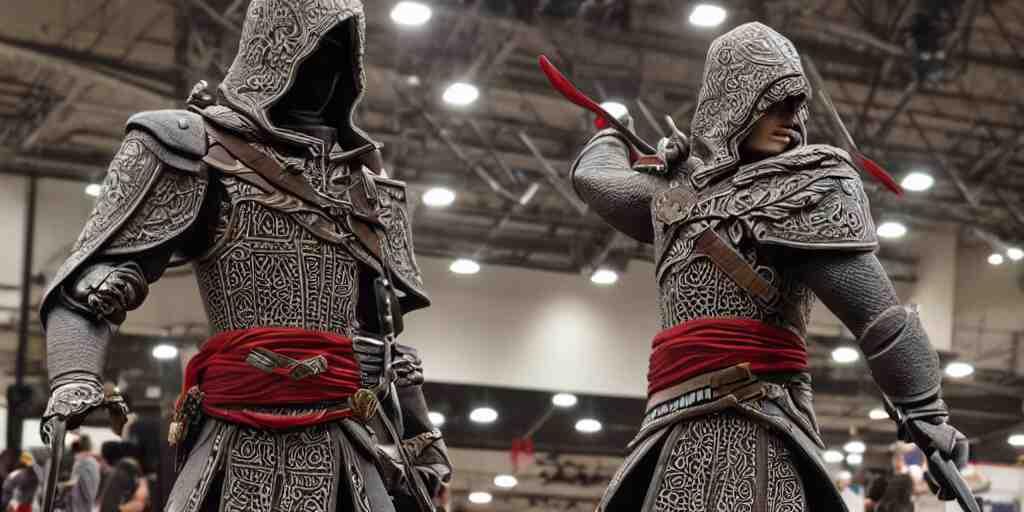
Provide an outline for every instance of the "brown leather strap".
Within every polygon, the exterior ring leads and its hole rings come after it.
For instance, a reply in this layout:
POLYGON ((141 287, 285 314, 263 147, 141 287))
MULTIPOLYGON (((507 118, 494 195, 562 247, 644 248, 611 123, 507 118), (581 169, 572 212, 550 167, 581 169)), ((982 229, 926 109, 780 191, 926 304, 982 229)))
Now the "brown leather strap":
POLYGON ((748 385, 756 380, 749 368, 749 364, 744 363, 738 365, 697 376, 656 392, 649 397, 646 410, 649 411, 655 407, 672 399, 703 388, 710 388, 715 398, 727 394, 732 390, 748 385))
MULTIPOLYGON (((381 230, 382 224, 367 194, 367 189, 374 185, 365 182, 373 179, 369 176, 363 175, 363 186, 352 187, 349 191, 354 208, 345 208, 345 203, 332 201, 318 194, 302 176, 288 172, 276 160, 252 147, 249 143, 234 135, 219 129, 211 123, 207 123, 207 132, 232 155, 275 187, 325 210, 332 215, 340 218, 343 211, 348 214, 349 227, 367 249, 379 259, 383 260, 380 241, 386 237, 381 230)), ((368 150, 365 146, 337 157, 351 158, 365 154, 368 150)))
POLYGON ((733 248, 720 237, 710 226, 696 239, 695 250, 708 256, 715 264, 721 270, 738 286, 754 295, 765 304, 774 307, 779 299, 779 290, 764 278, 733 248))

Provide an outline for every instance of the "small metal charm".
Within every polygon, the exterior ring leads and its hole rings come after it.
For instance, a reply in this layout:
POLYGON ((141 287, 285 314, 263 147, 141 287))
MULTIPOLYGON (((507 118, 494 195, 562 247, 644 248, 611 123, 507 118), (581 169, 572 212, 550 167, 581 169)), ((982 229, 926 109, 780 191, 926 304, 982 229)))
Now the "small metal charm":
POLYGON ((365 422, 371 419, 376 413, 378 402, 376 395, 370 390, 364 388, 358 390, 350 399, 353 411, 355 417, 365 422))

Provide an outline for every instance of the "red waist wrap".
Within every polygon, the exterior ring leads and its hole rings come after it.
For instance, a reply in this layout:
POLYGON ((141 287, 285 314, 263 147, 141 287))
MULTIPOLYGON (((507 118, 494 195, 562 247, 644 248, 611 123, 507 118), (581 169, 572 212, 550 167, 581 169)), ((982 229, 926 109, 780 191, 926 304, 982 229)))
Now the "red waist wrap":
POLYGON ((360 388, 360 374, 350 338, 326 332, 312 331, 296 328, 255 328, 222 332, 207 340, 198 354, 191 359, 186 368, 184 386, 186 391, 197 385, 203 394, 202 408, 205 413, 227 421, 259 428, 274 429, 309 426, 352 415, 346 406, 297 415, 285 415, 243 410, 224 406, 269 406, 310 404, 327 401, 341 401, 353 395, 360 388), (277 368, 272 374, 246 363, 246 358, 254 348, 262 348, 298 361, 323 356, 327 362, 326 372, 296 380, 289 378, 289 369, 277 368))
POLYGON ((648 376, 648 395, 704 373, 726 368, 743 363, 749 363, 752 373, 807 371, 807 355, 805 343, 799 336, 789 330, 750 319, 707 318, 688 321, 665 330, 656 335, 653 341, 648 376))

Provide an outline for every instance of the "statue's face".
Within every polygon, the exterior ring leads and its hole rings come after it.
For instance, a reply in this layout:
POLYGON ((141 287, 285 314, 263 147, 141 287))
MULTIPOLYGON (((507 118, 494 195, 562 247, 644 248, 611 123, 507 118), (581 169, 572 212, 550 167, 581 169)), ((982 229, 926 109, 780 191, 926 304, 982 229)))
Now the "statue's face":
POLYGON ((800 141, 802 136, 799 131, 798 110, 801 104, 801 97, 792 97, 776 103, 758 120, 744 140, 741 146, 741 153, 745 156, 744 160, 751 161, 771 157, 781 153, 794 144, 800 141))

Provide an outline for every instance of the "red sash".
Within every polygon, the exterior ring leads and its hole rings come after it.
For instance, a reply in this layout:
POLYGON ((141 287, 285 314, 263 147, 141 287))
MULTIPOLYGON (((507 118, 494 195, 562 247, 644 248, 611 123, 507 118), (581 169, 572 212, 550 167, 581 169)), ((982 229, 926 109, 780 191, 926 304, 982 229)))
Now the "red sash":
POLYGON ((230 406, 266 406, 295 405, 342 401, 353 395, 360 387, 360 374, 350 338, 331 333, 292 328, 256 328, 222 332, 208 339, 199 353, 191 359, 186 368, 184 386, 186 391, 197 385, 203 394, 202 408, 205 413, 231 422, 259 428, 274 429, 309 426, 326 422, 351 415, 351 411, 345 406, 298 415, 282 415, 241 410, 230 406), (299 361, 322 356, 328 361, 326 371, 297 380, 290 378, 286 369, 277 369, 272 374, 246 363, 246 358, 256 347, 299 361))
POLYGON ((726 368, 743 363, 749 363, 752 373, 785 372, 807 371, 807 353, 804 341, 791 331, 751 319, 708 318, 688 321, 663 331, 656 335, 653 341, 648 376, 648 395, 707 372, 726 368))

